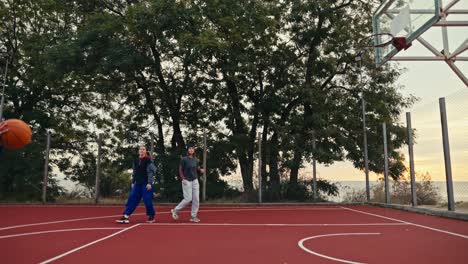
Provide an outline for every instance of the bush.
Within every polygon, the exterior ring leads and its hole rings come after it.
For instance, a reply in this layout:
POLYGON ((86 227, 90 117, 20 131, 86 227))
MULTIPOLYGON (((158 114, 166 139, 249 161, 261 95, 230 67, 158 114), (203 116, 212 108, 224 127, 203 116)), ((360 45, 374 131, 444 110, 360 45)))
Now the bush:
POLYGON ((337 184, 328 181, 323 179, 317 179, 317 183, 318 197, 314 200, 313 193, 313 184, 312 180, 306 181, 300 181, 297 183, 293 183, 283 182, 278 186, 267 186, 265 192, 265 201, 271 201, 269 202, 280 201, 294 201, 301 202, 308 201, 326 201, 326 196, 337 196, 339 192, 337 184))
POLYGON ((365 189, 361 189, 357 190, 349 187, 350 186, 343 186, 342 188, 345 192, 343 197, 342 202, 353 203, 358 203, 366 201, 367 198, 365 189))
POLYGON ((304 201, 308 199, 310 196, 306 183, 300 183, 296 184, 284 184, 283 188, 281 189, 285 189, 284 192, 284 198, 288 200, 304 201))
POLYGON ((417 181, 416 185, 417 203, 421 205, 435 205, 441 202, 442 199, 439 193, 439 189, 433 185, 432 181, 431 180, 431 176, 427 173, 420 175, 419 177, 419 181, 417 181))
MULTIPOLYGON (((418 205, 435 205, 440 203, 441 199, 438 188, 432 183, 430 174, 426 173, 427 174, 416 174, 416 183, 415 185, 418 205)), ((402 177, 397 181, 392 181, 390 193, 391 199, 391 203, 398 204, 411 204, 411 185, 409 179, 406 177, 402 177)), ((365 189, 356 190, 345 186, 344 188, 346 192, 343 198, 343 202, 362 202, 366 201, 366 193, 365 189)), ((379 179, 379 183, 371 187, 371 201, 380 203, 385 202, 385 183, 383 179, 379 179)))

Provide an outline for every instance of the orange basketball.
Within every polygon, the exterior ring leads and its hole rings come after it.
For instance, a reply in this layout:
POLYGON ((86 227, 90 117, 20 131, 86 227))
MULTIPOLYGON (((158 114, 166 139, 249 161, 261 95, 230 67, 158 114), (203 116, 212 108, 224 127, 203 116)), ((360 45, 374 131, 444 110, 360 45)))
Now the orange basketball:
POLYGON ((2 145, 6 148, 16 150, 21 148, 28 144, 31 140, 32 132, 30 127, 24 121, 17 119, 11 119, 4 121, 7 123, 7 127, 8 131, 2 134, 1 137, 2 145))

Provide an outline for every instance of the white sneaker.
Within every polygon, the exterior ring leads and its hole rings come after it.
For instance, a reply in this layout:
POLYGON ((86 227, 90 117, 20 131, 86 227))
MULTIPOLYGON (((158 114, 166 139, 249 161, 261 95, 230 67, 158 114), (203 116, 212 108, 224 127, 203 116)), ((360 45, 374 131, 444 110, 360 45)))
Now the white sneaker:
POLYGON ((172 218, 175 220, 178 220, 179 217, 178 214, 175 209, 171 209, 172 218))
POLYGON ((191 217, 190 221, 193 222, 197 223, 200 222, 200 219, 196 217, 191 217))
POLYGON ((123 224, 129 224, 130 222, 129 223, 129 218, 125 216, 121 216, 123 217, 115 221, 118 223, 123 224))

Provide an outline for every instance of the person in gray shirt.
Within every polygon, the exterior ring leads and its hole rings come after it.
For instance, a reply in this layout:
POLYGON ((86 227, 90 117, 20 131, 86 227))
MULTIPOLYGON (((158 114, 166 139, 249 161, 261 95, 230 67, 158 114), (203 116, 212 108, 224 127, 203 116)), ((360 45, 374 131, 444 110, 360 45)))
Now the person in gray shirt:
POLYGON ((179 167, 179 175, 182 181, 183 196, 184 196, 183 200, 173 209, 171 211, 173 220, 179 219, 178 212, 190 203, 192 203, 191 217, 190 220, 192 222, 200 222, 200 220, 197 216, 199 209, 199 190, 198 173, 202 173, 205 171, 200 168, 198 160, 195 156, 195 149, 193 145, 189 144, 187 147, 187 156, 182 158, 179 167))

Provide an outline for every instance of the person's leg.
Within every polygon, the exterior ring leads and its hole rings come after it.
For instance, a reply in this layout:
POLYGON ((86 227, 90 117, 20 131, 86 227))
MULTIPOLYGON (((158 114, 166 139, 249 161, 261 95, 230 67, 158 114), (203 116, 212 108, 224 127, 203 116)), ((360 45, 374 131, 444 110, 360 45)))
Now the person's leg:
POLYGON ((129 222, 129 217, 134 211, 138 205, 141 199, 142 194, 137 184, 134 184, 127 201, 125 210, 124 210, 122 218, 116 220, 117 223, 126 224, 130 223, 129 222))
POLYGON ((136 208, 141 200, 142 196, 142 185, 140 184, 134 184, 134 186, 131 191, 128 199, 126 204, 126 208, 124 212, 124 215, 129 216, 133 213, 136 208))
POLYGON ((192 207, 191 214, 192 218, 196 218, 199 210, 199 184, 198 179, 197 179, 193 181, 192 188, 192 207))
POLYGON ((194 182, 188 181, 187 180, 185 186, 182 182, 183 193, 184 199, 176 206, 175 211, 177 213, 186 206, 192 201, 192 183, 194 182))
POLYGON ((142 192, 144 193, 143 197, 145 206, 146 208, 146 212, 147 216, 152 217, 154 218, 155 214, 155 212, 153 204, 153 189, 152 187, 149 191, 146 189, 146 185, 144 185, 143 188, 142 192))

